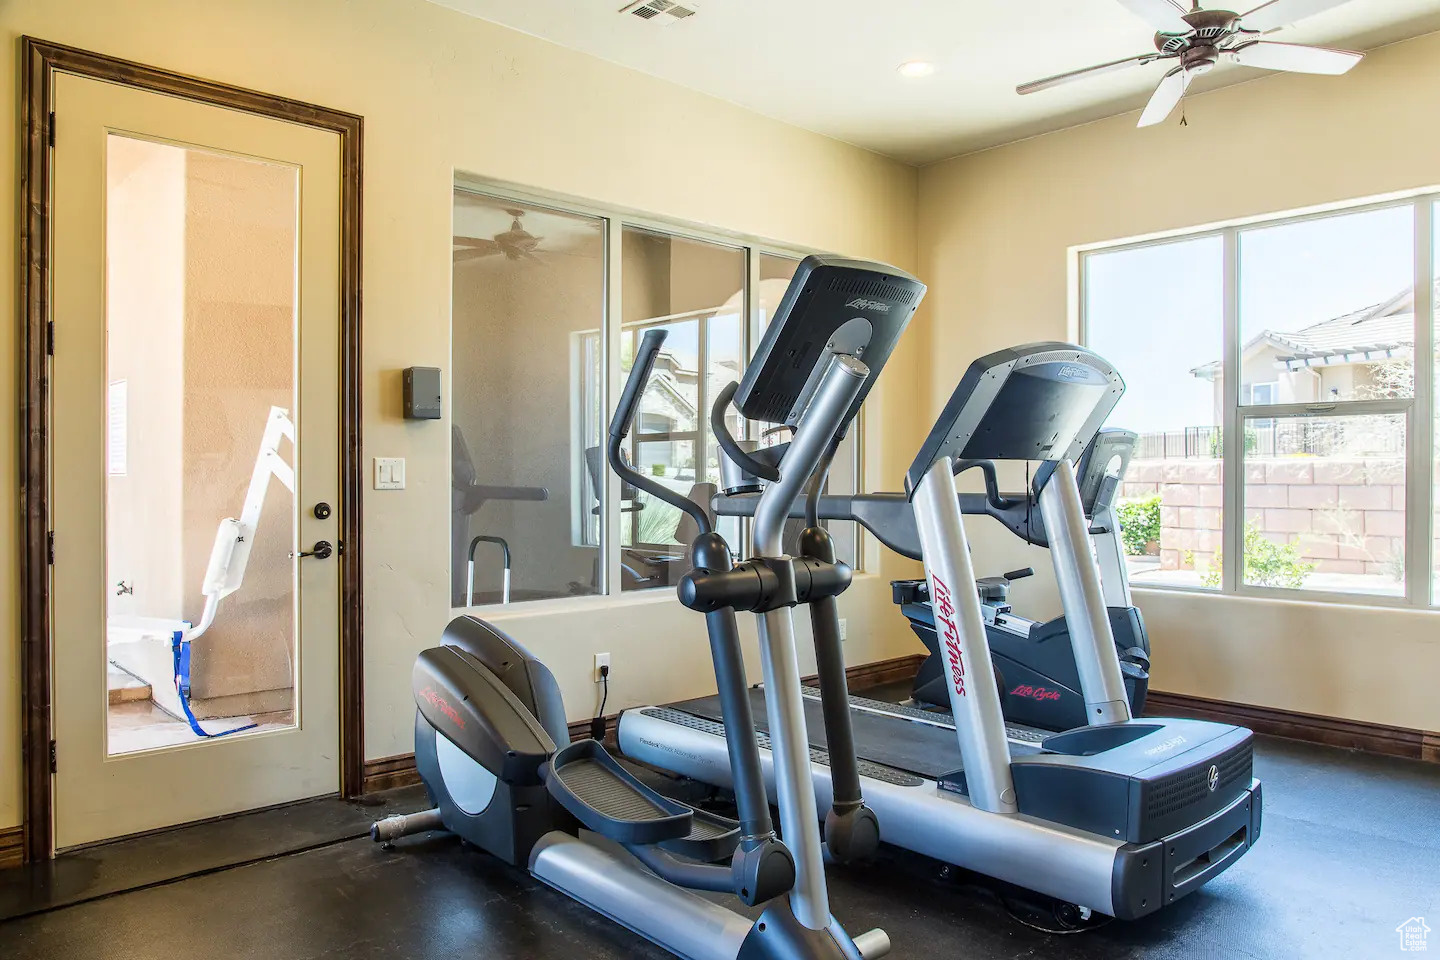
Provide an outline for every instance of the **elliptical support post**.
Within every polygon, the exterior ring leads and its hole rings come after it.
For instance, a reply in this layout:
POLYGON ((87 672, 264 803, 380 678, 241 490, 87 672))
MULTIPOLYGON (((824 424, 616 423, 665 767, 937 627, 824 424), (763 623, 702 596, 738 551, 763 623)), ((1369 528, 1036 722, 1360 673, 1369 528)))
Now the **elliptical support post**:
MULTIPOLYGON (((757 615, 766 704, 775 765, 775 777, 782 832, 796 863, 796 883, 790 897, 795 918, 810 930, 825 930, 831 922, 820 837, 814 827, 818 820, 791 608, 781 607, 757 615)), ((756 557, 783 557, 783 528, 793 503, 818 465, 869 373, 864 363, 851 356, 837 354, 831 357, 808 408, 800 419, 788 452, 781 464, 779 480, 768 487, 757 506, 752 536, 756 557)))

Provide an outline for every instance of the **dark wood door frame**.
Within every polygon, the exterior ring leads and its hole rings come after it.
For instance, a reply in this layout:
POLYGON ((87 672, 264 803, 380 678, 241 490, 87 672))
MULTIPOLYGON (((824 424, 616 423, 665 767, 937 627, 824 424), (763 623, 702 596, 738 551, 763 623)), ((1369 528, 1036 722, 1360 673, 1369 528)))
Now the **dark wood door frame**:
POLYGON ((21 272, 18 285, 23 314, 20 477, 22 519, 21 578, 22 757, 24 769, 24 848, 27 861, 48 859, 53 853, 53 799, 50 761, 52 736, 48 473, 49 233, 54 75, 63 72, 337 132, 342 153, 341 280, 341 595, 341 791, 346 797, 360 794, 363 780, 362 544, 361 375, 361 210, 363 122, 360 116, 238 87, 226 85, 24 36, 20 41, 22 65, 20 219, 21 272))

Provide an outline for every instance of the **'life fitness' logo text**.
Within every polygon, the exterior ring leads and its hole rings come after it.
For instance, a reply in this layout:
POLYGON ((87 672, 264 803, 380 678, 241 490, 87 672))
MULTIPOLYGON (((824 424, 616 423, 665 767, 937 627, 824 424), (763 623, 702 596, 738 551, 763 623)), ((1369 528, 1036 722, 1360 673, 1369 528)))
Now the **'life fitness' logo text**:
POLYGON ((443 714, 447 718, 461 729, 465 729, 465 719, 447 700, 435 691, 432 687, 428 686, 421 691, 420 696, 443 714))
POLYGON ((883 313, 888 313, 892 306, 888 303, 860 298, 856 298, 845 305, 848 308, 867 310, 872 310, 883 313))
POLYGON ((954 609, 950 588, 940 579, 932 574, 933 587, 932 596, 936 613, 943 628, 943 637, 954 690, 961 697, 967 696, 965 678, 965 667, 962 650, 959 641, 958 630, 954 621, 954 609))
POLYGON ((1010 691, 1010 695, 1021 697, 1043 702, 1048 701, 1058 701, 1061 697, 1060 691, 1046 688, 1042 686, 1021 685, 1010 691))

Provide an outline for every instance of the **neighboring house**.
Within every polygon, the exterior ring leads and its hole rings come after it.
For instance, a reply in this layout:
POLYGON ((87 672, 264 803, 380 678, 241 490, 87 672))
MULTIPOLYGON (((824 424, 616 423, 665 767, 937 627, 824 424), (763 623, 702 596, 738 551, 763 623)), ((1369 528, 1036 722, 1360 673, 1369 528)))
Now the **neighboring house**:
MULTIPOLYGON (((694 434, 702 418, 708 426, 709 410, 698 411, 700 372, 684 365, 678 357, 663 349, 657 357, 650 383, 642 397, 636 425, 637 443, 637 468, 647 473, 654 464, 686 471, 693 477, 694 453, 693 448, 685 462, 675 462, 675 446, 668 442, 638 442, 643 435, 662 433, 694 434)), ((731 361, 714 361, 712 365, 707 403, 713 402, 713 395, 720 386, 739 376, 738 365, 731 361)), ((739 434, 739 415, 732 407, 726 415, 732 434, 739 434)))
POLYGON ((1407 952, 1421 952, 1426 951, 1428 946, 1427 939, 1431 929, 1426 923, 1423 917, 1411 917, 1396 927, 1396 932, 1400 934, 1400 950, 1407 952))
MULTIPOLYGON (((1414 295, 1409 289, 1384 302, 1292 332, 1263 331, 1241 347, 1241 403, 1311 403, 1350 399, 1375 399, 1394 395, 1395 380, 1409 376, 1397 369, 1397 361, 1412 361, 1414 341, 1414 295)), ((1192 375, 1214 383, 1214 422, 1222 423, 1223 401, 1220 360, 1192 369, 1192 375)))

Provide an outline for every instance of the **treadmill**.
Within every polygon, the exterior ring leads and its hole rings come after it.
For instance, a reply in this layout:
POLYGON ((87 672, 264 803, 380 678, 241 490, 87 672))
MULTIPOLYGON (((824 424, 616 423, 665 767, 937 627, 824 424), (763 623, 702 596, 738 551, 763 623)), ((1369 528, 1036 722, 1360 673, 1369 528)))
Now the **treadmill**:
MULTIPOLYGON (((805 702, 818 806, 824 810, 833 794, 831 758, 842 771, 853 741, 865 802, 878 818, 881 840, 1106 915, 1130 920, 1152 913, 1195 890, 1236 862, 1259 837, 1262 787, 1253 776, 1251 730, 1193 719, 1132 718, 1073 465, 1123 393, 1123 380, 1105 360, 1088 350, 1064 343, 1036 343, 998 351, 971 364, 907 473, 905 503, 912 512, 942 639, 950 717, 912 707, 845 696, 838 638, 818 630, 815 637, 822 684, 805 702), (1066 732, 1007 736, 954 478, 958 460, 1040 460, 1032 485, 1054 563, 1089 723, 1066 732), (842 731, 844 742, 826 741, 821 731, 842 731), (829 722, 835 713, 849 713, 849 725, 829 722)), ((716 786, 729 787, 726 745, 715 697, 633 709, 621 715, 618 743, 627 756, 716 786)), ((764 691, 751 689, 762 761, 771 780, 764 691)), ((807 512, 814 518, 821 498, 812 484, 807 512)))
MULTIPOLYGON (((1065 616, 1038 623, 1015 613, 1007 598, 1011 581, 1034 574, 1029 568, 976 580, 992 663, 1011 740, 1033 741, 1088 722, 1065 616)), ((1092 548, 1100 565, 1102 590, 1132 715, 1142 714, 1148 689, 1150 648, 1141 613, 1133 604, 1114 500, 1138 436, 1131 431, 1104 427, 1089 440, 1075 470, 1092 548)), ((914 560, 923 560, 916 517, 904 492, 824 495, 792 506, 790 522, 799 527, 813 508, 816 521, 856 521, 892 551, 914 560)), ((949 709, 945 666, 926 579, 891 581, 893 599, 929 653, 915 677, 910 701, 920 706, 949 709)), ((994 462, 987 460, 956 460, 957 475, 973 468, 983 472, 986 492, 957 494, 963 516, 991 516, 1028 544, 1048 549, 1043 519, 1029 492, 1000 494, 994 462)), ((711 500, 717 516, 752 517, 765 483, 732 461, 726 461, 723 491, 711 500)), ((807 687, 809 696, 818 696, 820 691, 807 687)))

